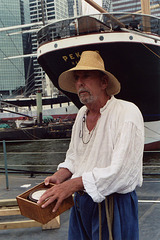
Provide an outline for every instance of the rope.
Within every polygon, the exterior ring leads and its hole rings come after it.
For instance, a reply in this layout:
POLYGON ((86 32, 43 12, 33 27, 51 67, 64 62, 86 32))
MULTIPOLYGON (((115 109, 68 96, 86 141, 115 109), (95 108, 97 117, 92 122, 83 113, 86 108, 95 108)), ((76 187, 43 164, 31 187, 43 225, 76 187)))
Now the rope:
POLYGON ((102 240, 102 218, 101 207, 101 203, 98 203, 99 211, 99 240, 102 240))
POLYGON ((106 215, 108 227, 109 233, 109 240, 113 240, 112 233, 113 216, 113 195, 110 195, 107 200, 107 196, 105 199, 105 201, 106 215), (109 200, 109 205, 108 203, 109 200))
MULTIPOLYGON (((130 30, 126 29, 128 30, 125 29, 125 31, 129 32, 127 33, 131 33, 134 34, 132 33, 136 34, 136 38, 138 42, 139 40, 138 36, 140 35, 146 37, 146 35, 142 34, 144 33, 138 30, 136 31, 130 30)), ((152 50, 147 46, 146 45, 145 43, 141 42, 140 41, 141 44, 156 56, 159 58, 160 58, 160 55, 159 55, 152 50)), ((160 40, 154 39, 158 41, 160 40)))
POLYGON ((160 58, 160 55, 159 55, 152 50, 148 47, 146 46, 147 45, 141 42, 142 45, 155 55, 159 58, 160 58))
MULTIPOLYGON (((109 240, 113 240, 112 232, 113 218, 114 204, 113 199, 113 195, 111 195, 105 198, 105 205, 106 215, 108 228, 109 234, 109 240)), ((98 203, 99 211, 99 240, 102 240, 102 216, 101 203, 98 203)))
POLYGON ((30 133, 26 130, 22 128, 22 130, 24 133, 25 134, 27 135, 25 136, 32 137, 30 138, 39 140, 42 139, 36 136, 31 133, 30 133))

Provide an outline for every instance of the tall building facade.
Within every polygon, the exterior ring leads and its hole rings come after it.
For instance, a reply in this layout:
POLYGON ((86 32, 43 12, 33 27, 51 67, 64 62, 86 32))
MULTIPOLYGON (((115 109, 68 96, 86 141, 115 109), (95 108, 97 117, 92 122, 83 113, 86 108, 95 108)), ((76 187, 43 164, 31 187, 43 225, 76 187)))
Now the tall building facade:
MULTIPOLYGON (((0 33, 0 94, 1 94, 3 98, 7 97, 10 95, 18 93, 21 88, 24 88, 25 84, 25 76, 24 63, 24 59, 20 58, 16 59, 12 59, 4 60, 4 58, 17 55, 23 55, 23 40, 22 35, 15 35, 11 36, 6 34, 10 33, 5 31, 0 33)), ((21 0, 4 0, 0 1, 0 26, 1 28, 24 24, 24 16, 23 1, 21 0)))
MULTIPOLYGON (((135 12, 141 10, 141 0, 112 0, 112 10, 115 12, 135 12)), ((158 0, 150 0, 151 12, 154 16, 158 16, 159 18, 160 14, 160 5, 158 8, 158 4, 160 4, 160 1, 158 0), (154 6, 157 5, 157 7, 155 8, 152 6, 154 6), (151 8, 153 7, 153 9, 151 8)))
POLYGON ((113 11, 112 10, 112 0, 102 0, 102 7, 109 12, 113 11))
POLYGON ((74 15, 74 6, 73 8, 74 4, 74 0, 68 0, 68 13, 69 17, 73 17, 74 15))
MULTIPOLYGON (((56 19, 62 19, 68 17, 68 4, 67 0, 62 0, 64 1, 58 0, 29 0, 30 17, 31 23, 40 22, 42 21, 44 25, 48 23, 50 21, 56 19)), ((43 89, 42 88, 42 80, 43 82, 45 78, 45 74, 44 72, 38 63, 36 57, 34 57, 33 60, 34 75, 35 83, 35 91, 43 89)), ((36 53, 37 51, 37 33, 35 33, 31 35, 32 41, 32 53, 36 53)))
POLYGON ((113 12, 135 12, 139 10, 140 10, 141 6, 141 4, 140 0, 112 0, 112 4, 113 12))
POLYGON ((69 17, 72 17, 76 15, 76 16, 81 15, 82 15, 82 1, 80 0, 68 0, 68 13, 69 17))

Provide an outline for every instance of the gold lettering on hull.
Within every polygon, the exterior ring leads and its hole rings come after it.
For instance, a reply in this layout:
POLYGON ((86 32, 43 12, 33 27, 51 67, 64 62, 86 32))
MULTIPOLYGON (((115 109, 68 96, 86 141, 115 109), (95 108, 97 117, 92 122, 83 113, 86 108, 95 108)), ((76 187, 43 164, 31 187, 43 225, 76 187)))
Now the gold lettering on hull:
MULTIPOLYGON (((63 59, 65 63, 70 63, 73 67, 76 66, 79 61, 81 54, 78 52, 73 52, 75 53, 71 53, 67 55, 62 56, 62 60, 63 59)), ((97 52, 99 52, 98 50, 97 52)))
POLYGON ((66 62, 70 62, 74 67, 78 62, 79 60, 81 55, 80 54, 79 52, 73 52, 75 53, 71 53, 67 55, 62 56, 62 60, 63 58, 64 62, 68 63, 66 62))

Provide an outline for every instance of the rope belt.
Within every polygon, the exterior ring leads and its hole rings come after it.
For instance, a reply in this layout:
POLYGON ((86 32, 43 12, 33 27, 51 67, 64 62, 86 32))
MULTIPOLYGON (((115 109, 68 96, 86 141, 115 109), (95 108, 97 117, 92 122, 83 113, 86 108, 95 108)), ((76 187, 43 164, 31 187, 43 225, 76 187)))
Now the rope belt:
MULTIPOLYGON (((113 240, 112 232, 113 216, 114 207, 113 204, 113 195, 111 195, 105 198, 105 205, 106 215, 108 228, 109 234, 109 240, 113 240)), ((102 218, 101 203, 98 203, 99 209, 99 240, 102 240, 102 218)))

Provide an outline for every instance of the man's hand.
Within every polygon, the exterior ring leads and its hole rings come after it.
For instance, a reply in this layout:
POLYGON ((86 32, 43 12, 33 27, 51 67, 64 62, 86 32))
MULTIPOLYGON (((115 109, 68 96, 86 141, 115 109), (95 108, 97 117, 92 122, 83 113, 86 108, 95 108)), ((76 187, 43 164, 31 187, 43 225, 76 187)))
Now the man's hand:
POLYGON ((57 184, 45 191, 45 192, 41 197, 39 201, 37 203, 43 205, 40 207, 44 208, 48 206, 50 204, 56 200, 56 204, 53 210, 51 211, 55 212, 57 211, 61 204, 63 200, 67 198, 72 195, 75 191, 83 190, 84 189, 82 179, 82 177, 78 177, 78 178, 68 180, 62 183, 57 184))
POLYGON ((51 183, 58 184, 63 182, 64 181, 68 179, 72 176, 72 174, 69 170, 65 168, 62 168, 60 169, 55 173, 51 176, 47 177, 44 182, 46 184, 44 185, 49 185, 49 183, 51 183))

